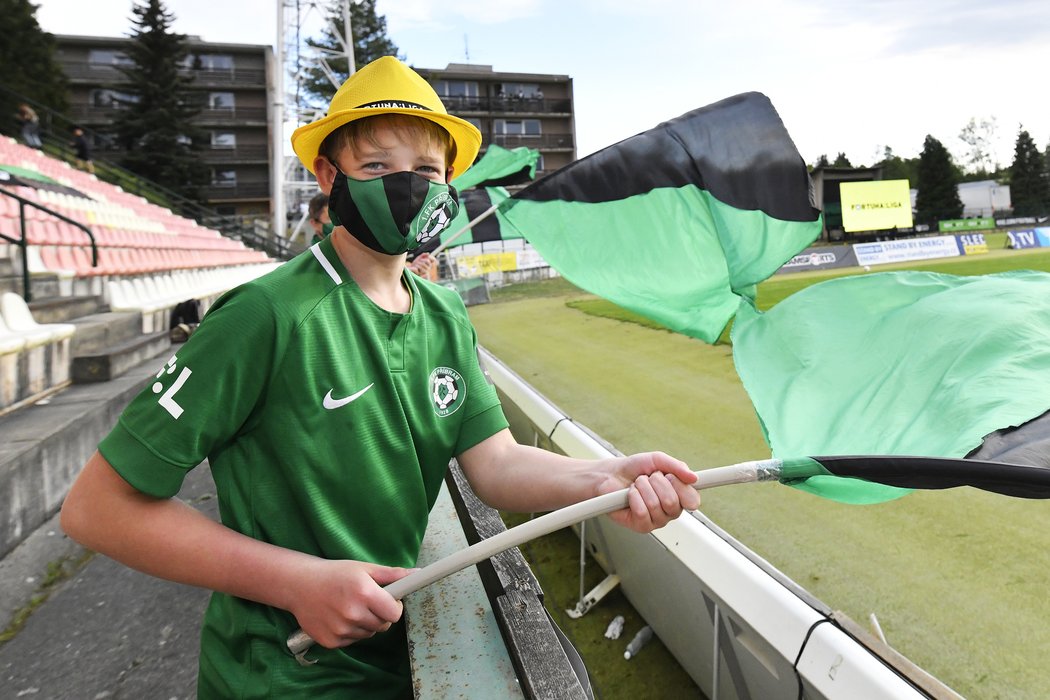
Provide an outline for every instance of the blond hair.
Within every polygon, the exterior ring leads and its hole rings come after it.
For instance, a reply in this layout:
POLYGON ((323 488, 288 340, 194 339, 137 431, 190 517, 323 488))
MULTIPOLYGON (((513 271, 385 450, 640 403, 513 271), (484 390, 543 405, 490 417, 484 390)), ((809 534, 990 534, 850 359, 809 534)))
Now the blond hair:
POLYGON ((391 113, 372 116, 352 121, 332 131, 323 141, 319 149, 319 154, 334 162, 340 152, 346 147, 354 151, 362 140, 378 148, 384 147, 377 140, 375 133, 380 126, 385 126, 396 132, 404 140, 420 150, 436 146, 445 152, 446 166, 452 165, 456 155, 456 146, 450 134, 440 126, 429 120, 397 113, 391 113))

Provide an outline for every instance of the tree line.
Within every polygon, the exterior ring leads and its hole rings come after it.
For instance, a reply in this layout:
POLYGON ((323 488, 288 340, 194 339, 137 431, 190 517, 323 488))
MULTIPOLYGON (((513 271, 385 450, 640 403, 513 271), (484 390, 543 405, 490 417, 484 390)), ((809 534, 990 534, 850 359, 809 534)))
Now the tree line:
MULTIPOLYGON (((963 205, 958 194, 958 183, 990 179, 1010 187, 1013 216, 1033 216, 1050 214, 1050 144, 1041 152, 1030 133, 1022 127, 1017 136, 1011 166, 1003 167, 993 163, 990 151, 991 136, 994 131, 994 119, 978 121, 972 118, 958 136, 968 148, 965 158, 970 168, 961 167, 941 141, 931 135, 926 135, 920 156, 913 158, 902 158, 896 155, 889 146, 885 147, 873 167, 881 167, 885 180, 906 179, 917 189, 915 223, 933 225, 938 221, 963 218, 963 205)), ((840 152, 833 162, 822 154, 811 167, 854 168, 845 153, 840 152)))

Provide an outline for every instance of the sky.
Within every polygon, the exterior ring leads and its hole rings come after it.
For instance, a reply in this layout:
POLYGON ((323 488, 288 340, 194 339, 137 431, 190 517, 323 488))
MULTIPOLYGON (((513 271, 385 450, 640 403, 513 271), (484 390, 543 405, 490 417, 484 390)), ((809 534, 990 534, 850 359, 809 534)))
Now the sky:
MULTIPOLYGON (((1041 151, 1050 145, 1050 90, 1046 90, 1046 71, 1050 61, 1050 5, 1044 0, 736 0, 377 0, 377 12, 387 18, 387 33, 408 63, 421 68, 443 68, 449 63, 483 63, 498 71, 561 74, 573 78, 578 156, 586 155, 686 112, 743 92, 760 91, 770 98, 807 163, 844 152, 854 165, 869 165, 880 159, 887 145, 897 156, 916 157, 927 134, 936 137, 965 165, 967 149, 958 136, 970 119, 994 123, 993 158, 1009 166, 1019 128, 1029 131, 1041 151)), ((174 30, 219 43, 275 44, 278 4, 247 0, 165 0, 175 19, 174 30)), ((38 0, 37 19, 46 32, 119 37, 130 33, 132 0, 38 0)), ((307 35, 319 34, 320 13, 305 11, 307 35)))

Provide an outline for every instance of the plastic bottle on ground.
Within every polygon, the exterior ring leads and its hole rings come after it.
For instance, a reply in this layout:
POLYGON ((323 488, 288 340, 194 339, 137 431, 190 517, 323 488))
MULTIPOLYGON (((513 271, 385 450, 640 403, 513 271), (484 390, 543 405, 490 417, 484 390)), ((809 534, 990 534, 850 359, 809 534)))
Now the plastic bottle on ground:
POLYGON ((650 626, 646 624, 634 637, 628 645, 624 653, 624 658, 628 660, 637 655, 643 646, 652 638, 653 632, 650 626))

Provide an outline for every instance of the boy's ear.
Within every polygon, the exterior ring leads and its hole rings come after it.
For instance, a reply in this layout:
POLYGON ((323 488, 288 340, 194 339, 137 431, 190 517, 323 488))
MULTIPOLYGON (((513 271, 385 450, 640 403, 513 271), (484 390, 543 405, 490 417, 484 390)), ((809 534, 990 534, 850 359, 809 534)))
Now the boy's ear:
POLYGON ((315 174, 319 187, 326 195, 330 195, 331 191, 337 172, 335 168, 327 158, 319 155, 314 161, 313 165, 315 174))
POLYGON ((454 167, 448 165, 446 172, 446 184, 450 183, 454 176, 454 167))

